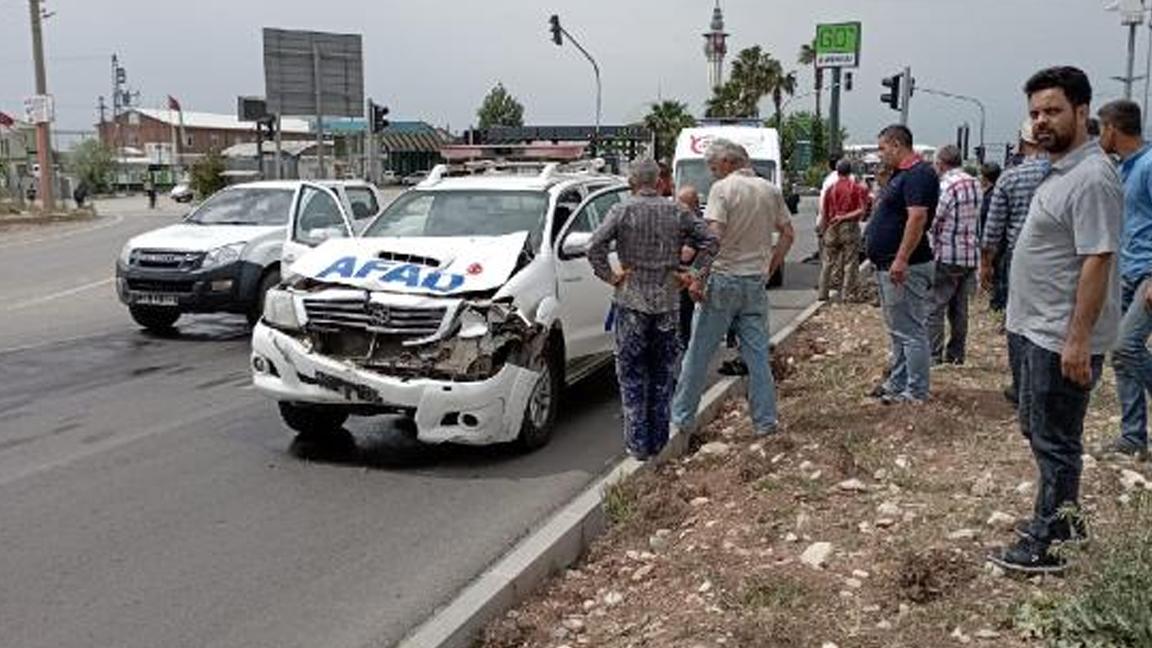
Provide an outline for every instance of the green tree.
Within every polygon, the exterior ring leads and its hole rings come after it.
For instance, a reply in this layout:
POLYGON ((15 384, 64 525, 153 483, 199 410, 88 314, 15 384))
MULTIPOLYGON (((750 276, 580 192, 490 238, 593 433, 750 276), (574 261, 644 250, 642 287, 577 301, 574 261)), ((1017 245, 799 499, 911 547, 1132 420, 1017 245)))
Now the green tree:
POLYGON ((208 197, 223 188, 226 184, 223 175, 226 167, 223 158, 217 150, 211 150, 195 162, 190 169, 190 188, 202 199, 208 197))
POLYGON ((696 119, 690 114, 687 104, 672 100, 665 100, 658 103, 653 103, 649 112, 644 118, 644 125, 655 134, 656 158, 661 159, 673 156, 676 139, 683 128, 690 128, 696 125, 696 119))
POLYGON ((485 129, 498 126, 515 127, 523 126, 523 118, 524 108, 504 87, 500 82, 487 94, 477 112, 478 122, 478 128, 485 129))
POLYGON ((759 104, 763 97, 772 93, 775 82, 774 76, 780 64, 759 46, 754 46, 740 51, 733 62, 729 83, 735 87, 739 97, 738 104, 740 116, 751 117, 760 117, 759 104))
POLYGON ((750 116, 743 110, 741 91, 738 85, 730 81, 714 89, 714 95, 708 99, 705 105, 705 116, 712 118, 729 118, 750 116))
POLYGON ((797 62, 801 65, 812 65, 814 73, 815 111, 817 121, 821 120, 823 116, 822 109, 823 74, 823 68, 816 67, 816 57, 815 40, 810 44, 802 45, 798 57, 797 62))
MULTIPOLYGON (((815 135, 819 132, 827 132, 830 127, 826 119, 818 120, 812 112, 804 111, 790 113, 784 120, 782 127, 778 128, 781 144, 781 154, 784 160, 784 166, 795 176, 806 172, 805 168, 798 168, 796 157, 797 142, 802 141, 812 142, 810 165, 824 169, 828 158, 826 150, 817 146, 815 135)), ((766 121, 766 126, 776 127, 775 118, 766 121)), ((842 142, 848 138, 848 132, 841 128, 842 142)))
POLYGON ((67 165, 68 171, 80 181, 84 182, 92 193, 108 191, 110 179, 115 170, 116 161, 112 150, 102 144, 98 139, 86 139, 74 147, 68 154, 67 165))
POLYGON ((776 123, 780 123, 783 118, 782 109, 783 107, 784 95, 791 96, 795 94, 797 80, 794 72, 784 72, 782 67, 778 61, 774 61, 771 88, 771 95, 774 106, 776 123))

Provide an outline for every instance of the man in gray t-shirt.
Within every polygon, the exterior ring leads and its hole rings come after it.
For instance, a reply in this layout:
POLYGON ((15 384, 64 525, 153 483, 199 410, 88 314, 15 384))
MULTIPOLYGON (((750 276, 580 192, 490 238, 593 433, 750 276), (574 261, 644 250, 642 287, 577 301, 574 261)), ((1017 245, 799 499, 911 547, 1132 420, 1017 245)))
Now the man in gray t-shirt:
POLYGON ((1019 416, 1022 433, 1028 438, 1040 473, 1034 516, 1017 543, 988 557, 1005 569, 1030 573, 1063 571, 1065 559, 1049 548, 1055 543, 1083 539, 1084 528, 1074 512, 1078 507, 1083 447, 1083 424, 1092 388, 1100 374, 1104 355, 1116 338, 1120 311, 1116 261, 1122 229, 1123 197, 1117 170, 1086 130, 1092 89, 1084 72, 1072 67, 1054 67, 1035 74, 1026 85, 1035 137, 1049 155, 1053 166, 1033 197, 1025 224, 1015 248, 1010 274, 1007 329, 1021 338, 1019 416))

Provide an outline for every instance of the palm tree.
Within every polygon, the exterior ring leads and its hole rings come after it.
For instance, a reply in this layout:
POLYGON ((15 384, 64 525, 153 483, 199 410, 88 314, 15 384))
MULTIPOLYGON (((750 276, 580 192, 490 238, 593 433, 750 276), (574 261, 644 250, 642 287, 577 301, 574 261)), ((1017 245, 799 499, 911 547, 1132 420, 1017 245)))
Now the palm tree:
POLYGON ((815 40, 810 44, 806 44, 801 47, 798 57, 798 63, 801 65, 812 65, 814 70, 815 109, 816 119, 819 122, 822 118, 822 100, 823 78, 823 68, 815 66, 816 60, 815 40))
POLYGON ((743 94, 738 84, 730 80, 714 90, 713 96, 706 101, 705 108, 705 116, 712 118, 736 117, 743 116, 742 98, 743 94))
POLYGON ((649 112, 644 118, 644 124, 655 136, 657 159, 671 156, 674 151, 675 141, 681 130, 695 126, 697 121, 689 112, 688 105, 682 102, 671 100, 665 100, 658 103, 653 103, 649 112))
POLYGON ((772 92, 775 72, 774 62, 778 68, 778 62, 769 54, 763 51, 759 45, 740 50, 733 64, 729 83, 735 85, 740 95, 741 116, 750 117, 759 117, 759 103, 762 98, 772 92))
POLYGON ((781 64, 777 61, 773 59, 772 74, 771 93, 775 111, 775 120, 777 125, 782 124, 783 117, 782 110, 784 95, 792 96, 796 93, 797 81, 795 72, 784 72, 781 64))

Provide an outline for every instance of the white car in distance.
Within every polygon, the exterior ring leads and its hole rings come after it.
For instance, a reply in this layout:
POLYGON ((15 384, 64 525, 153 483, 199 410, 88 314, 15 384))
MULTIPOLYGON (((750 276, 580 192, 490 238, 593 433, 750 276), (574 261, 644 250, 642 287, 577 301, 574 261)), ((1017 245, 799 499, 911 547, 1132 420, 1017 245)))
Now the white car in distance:
POLYGON ((526 175, 523 168, 454 177, 441 165, 424 182, 395 200, 357 236, 334 194, 317 185, 296 204, 284 249, 287 281, 268 293, 263 320, 253 331, 252 367, 256 389, 277 401, 284 423, 301 434, 338 433, 349 415, 401 414, 413 422, 419 442, 479 445, 513 442, 528 450, 546 444, 555 425, 562 388, 611 362, 613 346, 606 322, 613 290, 594 276, 585 255, 590 236, 610 208, 628 194, 622 179, 588 170, 566 170, 555 162, 526 175))

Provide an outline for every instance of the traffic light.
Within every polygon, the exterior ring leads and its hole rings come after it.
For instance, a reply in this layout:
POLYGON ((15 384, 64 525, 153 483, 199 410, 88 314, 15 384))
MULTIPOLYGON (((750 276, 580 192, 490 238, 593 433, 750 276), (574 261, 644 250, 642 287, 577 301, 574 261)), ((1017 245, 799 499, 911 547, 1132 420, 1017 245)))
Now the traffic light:
POLYGON ((390 111, 388 107, 376 104, 370 101, 371 127, 374 134, 379 133, 386 129, 390 123, 387 117, 390 111))
POLYGON ((853 89, 853 81, 854 77, 853 73, 849 71, 845 71, 843 79, 844 90, 847 92, 851 92, 853 89))
POLYGON ((881 100, 894 110, 901 111, 901 85, 903 78, 903 73, 882 79, 882 85, 890 91, 882 95, 881 100))
POLYGON ((984 163, 986 154, 986 150, 984 146, 978 145, 974 148, 977 161, 982 164, 984 163))
POLYGON ((562 30, 560 24, 559 16, 554 14, 550 18, 550 28, 553 42, 559 46, 563 44, 562 30))

